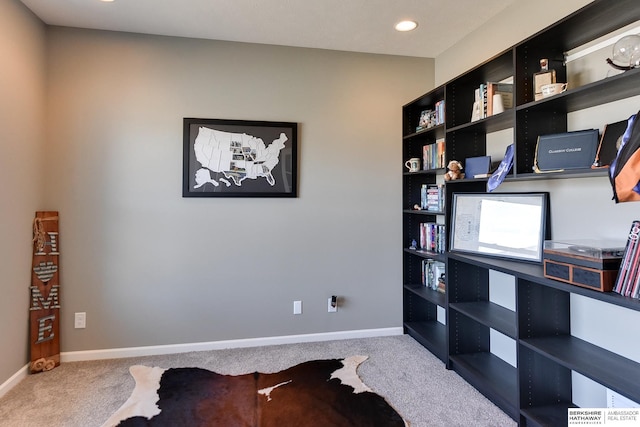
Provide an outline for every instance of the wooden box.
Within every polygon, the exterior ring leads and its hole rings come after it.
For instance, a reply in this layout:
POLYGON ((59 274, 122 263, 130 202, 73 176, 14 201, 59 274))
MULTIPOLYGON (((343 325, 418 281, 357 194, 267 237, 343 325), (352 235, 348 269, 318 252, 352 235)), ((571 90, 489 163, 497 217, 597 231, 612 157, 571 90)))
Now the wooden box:
POLYGON ((544 276, 548 278, 583 287, 607 293, 613 289, 625 249, 624 243, 616 242, 581 240, 568 242, 546 241, 544 247, 543 254, 544 276))

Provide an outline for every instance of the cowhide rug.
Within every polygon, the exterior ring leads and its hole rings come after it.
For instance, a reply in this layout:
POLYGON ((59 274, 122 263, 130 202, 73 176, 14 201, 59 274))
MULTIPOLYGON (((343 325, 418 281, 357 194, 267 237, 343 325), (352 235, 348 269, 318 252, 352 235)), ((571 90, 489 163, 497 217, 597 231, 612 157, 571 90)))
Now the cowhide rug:
POLYGON ((181 427, 204 426, 258 426, 262 427, 277 426, 320 426, 324 427, 343 426, 409 426, 398 413, 380 396, 370 390, 357 375, 357 367, 368 357, 364 356, 353 356, 345 359, 321 360, 306 362, 276 373, 255 373, 236 376, 223 375, 200 368, 179 368, 163 369, 158 367, 132 366, 130 371, 136 383, 133 393, 120 409, 107 420, 103 426, 177 426, 181 427))

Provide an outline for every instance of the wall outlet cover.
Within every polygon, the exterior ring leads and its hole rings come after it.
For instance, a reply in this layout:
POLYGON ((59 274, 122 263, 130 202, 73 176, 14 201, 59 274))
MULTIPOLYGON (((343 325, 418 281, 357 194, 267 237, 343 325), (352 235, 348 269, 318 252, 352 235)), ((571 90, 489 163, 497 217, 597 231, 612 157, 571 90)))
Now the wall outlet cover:
POLYGON ((336 304, 332 306, 332 299, 330 296, 328 299, 328 312, 337 312, 337 301, 336 304))
POLYGON ((86 312, 76 312, 75 314, 74 323, 74 327, 77 329, 81 329, 86 328, 86 312))

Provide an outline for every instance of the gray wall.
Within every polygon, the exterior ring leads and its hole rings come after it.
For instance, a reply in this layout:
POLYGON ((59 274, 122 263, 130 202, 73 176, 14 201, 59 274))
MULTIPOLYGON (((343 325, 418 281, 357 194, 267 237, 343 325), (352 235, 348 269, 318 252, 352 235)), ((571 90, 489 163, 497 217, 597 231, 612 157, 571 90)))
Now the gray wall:
POLYGON ((433 60, 425 59, 150 36, 52 27, 48 32, 48 63, 47 182, 46 205, 60 211, 63 312, 62 318, 63 352, 71 351, 174 344, 395 327, 401 327, 401 167, 401 106, 432 86, 433 60), (299 199, 182 199, 182 117, 286 121, 299 122, 299 199), (327 314, 327 298, 336 293, 346 302, 337 314, 327 314), (73 312, 87 312, 87 329, 73 330, 73 312), (303 315, 292 315, 292 301, 303 300, 303 315))
POLYGON ((0 253, 3 289, 0 314, 1 340, 0 383, 8 379, 28 362, 28 293, 31 257, 31 223, 36 210, 60 210, 62 352, 401 327, 401 175, 401 106, 433 86, 433 59, 349 53, 46 27, 20 3, 14 0, 0 4, 0 45, 3 61, 0 138, 2 199, 0 253), (181 194, 183 116, 299 122, 299 199, 182 199, 181 194), (345 303, 335 315, 326 313, 327 297, 340 294, 345 303), (73 330, 73 312, 87 312, 87 329, 73 330), (303 300, 303 315, 292 315, 292 300, 303 300))
POLYGON ((42 200, 45 175, 43 169, 43 156, 44 140, 43 135, 45 83, 45 29, 43 24, 16 0, 0 1, 0 59, 2 66, 0 73, 0 197, 2 205, 0 209, 0 310, 0 385, 28 362, 28 329, 29 287, 30 283, 32 222, 36 211, 44 207, 42 200))

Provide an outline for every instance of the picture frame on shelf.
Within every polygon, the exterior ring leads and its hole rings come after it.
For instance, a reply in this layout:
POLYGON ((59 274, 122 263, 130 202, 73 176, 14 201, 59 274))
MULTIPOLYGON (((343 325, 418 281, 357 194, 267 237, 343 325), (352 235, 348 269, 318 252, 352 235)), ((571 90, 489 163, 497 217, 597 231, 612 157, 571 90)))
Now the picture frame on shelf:
POLYGON ((454 193, 452 206, 450 248, 451 252, 458 252, 538 263, 542 263, 544 241, 550 239, 550 212, 549 195, 546 191, 537 193, 454 193))
POLYGON ((281 122, 211 119, 183 118, 183 197, 297 197, 297 122, 281 122))

